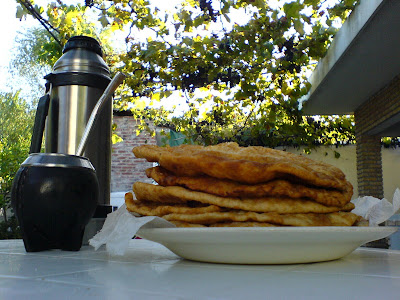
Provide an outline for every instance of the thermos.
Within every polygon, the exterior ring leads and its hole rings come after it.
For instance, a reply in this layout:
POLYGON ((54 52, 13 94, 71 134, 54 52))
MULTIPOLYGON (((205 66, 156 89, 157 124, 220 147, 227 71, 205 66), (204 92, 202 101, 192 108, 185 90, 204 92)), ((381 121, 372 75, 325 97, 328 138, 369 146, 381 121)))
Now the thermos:
POLYGON ((85 227, 98 210, 98 217, 104 218, 109 210, 110 184, 112 94, 125 77, 122 73, 118 73, 111 82, 108 68, 103 60, 100 44, 90 37, 78 36, 70 39, 65 46, 62 57, 55 63, 52 74, 47 75, 46 94, 39 101, 33 131, 29 157, 23 162, 14 179, 11 194, 11 203, 19 223, 25 247, 28 252, 40 251, 50 249, 79 250, 81 246, 85 227), (45 138, 45 153, 40 153, 44 132, 45 138))
MULTIPOLYGON (((75 36, 68 40, 63 50, 63 55, 55 64, 51 73, 45 76, 47 90, 47 94, 40 99, 37 112, 37 122, 45 122, 45 153, 52 153, 75 154, 91 113, 100 97, 111 80, 109 69, 102 57, 102 50, 100 45, 94 38, 83 36, 75 36)), ((98 202, 100 206, 109 207, 110 199, 111 153, 112 103, 110 98, 102 109, 88 141, 83 156, 88 158, 96 170, 100 191, 98 202)), ((35 130, 30 153, 40 152, 42 138, 40 130, 35 130)))

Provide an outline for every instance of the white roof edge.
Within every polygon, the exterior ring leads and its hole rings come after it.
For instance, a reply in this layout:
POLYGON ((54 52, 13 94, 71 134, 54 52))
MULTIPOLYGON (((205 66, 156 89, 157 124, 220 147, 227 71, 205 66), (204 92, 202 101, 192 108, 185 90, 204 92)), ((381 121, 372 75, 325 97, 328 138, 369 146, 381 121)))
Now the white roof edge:
POLYGON ((336 34, 324 58, 319 61, 309 80, 312 85, 309 95, 310 95, 316 90, 317 90, 321 82, 325 80, 326 76, 336 64, 340 58, 348 49, 351 44, 355 42, 357 36, 373 17, 375 13, 385 0, 362 0, 350 15, 336 34))

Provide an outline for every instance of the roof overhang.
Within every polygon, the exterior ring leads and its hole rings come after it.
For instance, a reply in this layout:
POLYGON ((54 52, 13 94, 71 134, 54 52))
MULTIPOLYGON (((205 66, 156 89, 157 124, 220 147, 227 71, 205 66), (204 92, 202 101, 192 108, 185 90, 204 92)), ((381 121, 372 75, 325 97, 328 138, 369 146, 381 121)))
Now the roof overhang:
POLYGON ((312 86, 311 90, 306 100, 303 104, 304 112, 309 115, 353 114, 358 107, 386 85, 396 76, 400 74, 400 0, 363 0, 353 11, 336 35, 325 57, 319 62, 310 79, 312 86))

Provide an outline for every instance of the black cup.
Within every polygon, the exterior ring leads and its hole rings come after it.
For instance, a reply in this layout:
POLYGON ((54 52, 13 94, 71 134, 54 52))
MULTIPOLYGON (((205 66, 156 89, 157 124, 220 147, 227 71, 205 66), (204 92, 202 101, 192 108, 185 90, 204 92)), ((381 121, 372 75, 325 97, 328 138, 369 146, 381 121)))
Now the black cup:
POLYGON ((97 206, 99 191, 99 185, 94 168, 87 158, 72 155, 53 153, 34 153, 29 156, 21 166, 14 179, 11 195, 11 203, 20 226, 26 252, 34 252, 52 249, 58 249, 74 251, 80 250, 85 227, 93 215, 97 206))

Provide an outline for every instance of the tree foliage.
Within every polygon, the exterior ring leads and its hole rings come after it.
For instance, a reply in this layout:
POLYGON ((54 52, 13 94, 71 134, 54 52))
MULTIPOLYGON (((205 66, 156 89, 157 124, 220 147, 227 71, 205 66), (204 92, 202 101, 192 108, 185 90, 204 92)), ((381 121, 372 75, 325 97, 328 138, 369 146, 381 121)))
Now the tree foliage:
MULTIPOLYGON (((107 29, 125 45, 124 49, 106 48, 107 61, 113 72, 121 71, 129 75, 119 92, 115 107, 121 109, 131 109, 135 116, 142 120, 142 129, 146 128, 146 120, 151 119, 158 125, 163 125, 183 133, 197 143, 212 144, 223 141, 235 141, 244 145, 262 145, 274 147, 280 145, 307 145, 352 143, 354 139, 353 120, 350 116, 322 117, 303 116, 300 101, 311 90, 307 78, 317 61, 323 57, 335 34, 342 23, 357 4, 359 0, 339 0, 335 1, 317 0, 266 1, 258 0, 187 0, 177 5, 175 10, 168 12, 158 9, 157 2, 144 0, 87 0, 77 5, 66 5, 60 0, 44 8, 36 7, 51 27, 56 28, 59 41, 64 44, 71 35, 83 34, 100 38, 97 33, 107 29), (171 102, 181 103, 183 109, 181 113, 162 107, 171 102), (95 16, 96 20, 91 30, 82 25, 89 16, 95 16)), ((43 56, 52 61, 59 57, 52 47, 58 47, 56 41, 43 44, 43 56)), ((25 5, 18 8, 18 18, 28 13, 25 5)))
POLYGON ((0 93, 0 207, 3 208, 9 204, 9 193, 11 189, 13 179, 21 164, 28 156, 31 138, 31 133, 34 116, 34 112, 25 100, 20 99, 18 93, 14 94, 8 93, 0 93))
MULTIPOLYGON (((54 43, 51 37, 44 28, 38 27, 34 27, 20 33, 19 31, 15 39, 16 46, 12 54, 9 68, 13 86, 22 87, 21 93, 29 100, 34 103, 42 96, 45 90, 44 85, 44 76, 51 71, 51 65, 50 61, 46 59, 45 55, 46 51, 43 45, 49 45, 54 43)), ((61 47, 59 47, 57 56, 61 55, 61 47)))

